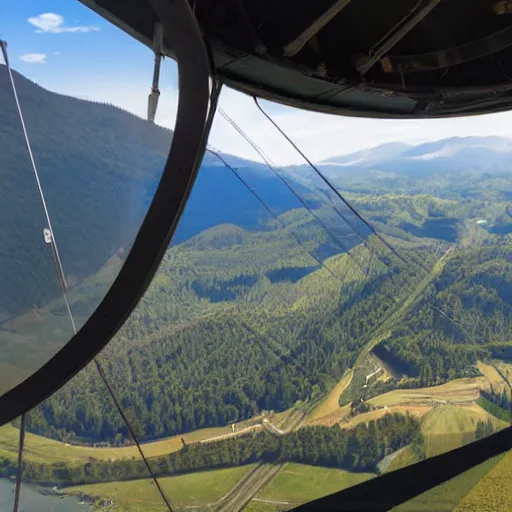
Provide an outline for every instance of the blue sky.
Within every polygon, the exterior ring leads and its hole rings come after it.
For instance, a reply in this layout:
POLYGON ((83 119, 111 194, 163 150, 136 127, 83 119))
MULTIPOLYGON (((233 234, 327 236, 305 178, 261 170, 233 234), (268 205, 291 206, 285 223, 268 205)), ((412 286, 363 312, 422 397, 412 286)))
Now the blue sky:
POLYGON ((101 18, 76 0, 59 1, 35 0, 19 0, 15 2, 2 2, 0 32, 3 38, 8 41, 12 61, 15 68, 52 88, 58 88, 63 86, 59 79, 65 76, 65 81, 72 83, 87 80, 91 69, 105 81, 134 77, 142 78, 142 71, 151 72, 151 52, 147 49, 101 18), (47 57, 44 65, 32 65, 20 60, 21 55, 35 53, 45 54, 47 57), (47 13, 62 17, 62 22, 51 18, 45 20, 43 16, 39 23, 47 27, 44 31, 37 27, 37 19, 47 13), (73 32, 73 30, 84 30, 81 32, 73 32))
MULTIPOLYGON (((97 101, 103 101, 116 104, 139 115, 145 115, 148 95, 152 78, 153 66, 153 56, 151 51, 103 19, 76 0, 18 0, 14 2, 2 2, 0 9, 0 37, 8 42, 9 54, 12 67, 24 75, 50 90, 97 101)), ((162 124, 173 125, 177 83, 176 64, 168 60, 163 67, 161 90, 166 101, 158 119, 162 124)))
MULTIPOLYGON (((94 13, 77 0, 11 0, 0 2, 0 37, 8 42, 11 64, 13 68, 49 90, 87 99, 115 104, 140 116, 145 116, 153 69, 153 57, 151 51, 94 13)), ((414 144, 452 136, 485 135, 512 136, 512 113, 458 119, 413 121, 355 119, 310 113, 275 105, 270 108, 277 121, 311 158, 317 161, 330 156, 348 153, 387 142, 398 141, 414 144)), ((300 162, 300 158, 291 150, 256 109, 251 99, 233 91, 225 91, 220 104, 277 163, 300 162)), ((177 102, 177 66, 172 60, 166 60, 163 67, 160 86, 162 92, 156 122, 168 127, 173 127, 177 102)), ((226 152, 250 158, 256 158, 251 149, 223 119, 216 119, 210 140, 213 146, 226 152)))

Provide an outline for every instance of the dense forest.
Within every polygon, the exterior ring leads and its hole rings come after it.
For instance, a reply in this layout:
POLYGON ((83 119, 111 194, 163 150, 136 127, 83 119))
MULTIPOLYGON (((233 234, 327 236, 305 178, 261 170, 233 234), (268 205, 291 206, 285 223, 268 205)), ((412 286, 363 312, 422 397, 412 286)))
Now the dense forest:
MULTIPOLYGON (((178 474, 207 469, 239 466, 252 463, 268 463, 299 462, 307 464, 341 468, 354 471, 376 471, 376 465, 385 456, 413 442, 420 435, 419 420, 410 415, 390 414, 380 419, 357 425, 353 430, 342 429, 338 426, 328 427, 307 427, 278 437, 267 432, 245 435, 213 443, 197 443, 186 446, 178 451, 165 456, 150 458, 149 463, 153 472, 159 476, 178 474)), ((24 481, 63 485, 147 478, 147 469, 141 459, 125 460, 115 461, 91 461, 85 464, 54 464, 26 462, 23 469, 24 481)), ((15 474, 15 464, 0 458, 0 475, 9 476, 15 474)))
MULTIPOLYGON (((152 286, 122 331, 99 357, 110 382, 141 441, 243 420, 267 410, 282 411, 299 402, 312 402, 328 390, 356 360, 365 344, 373 337, 383 335, 378 354, 403 372, 407 379, 368 386, 361 394, 366 398, 397 387, 431 386, 459 377, 479 375, 475 363, 507 350, 512 333, 510 296, 507 287, 512 250, 506 237, 448 252, 443 244, 390 239, 398 250, 392 251, 374 237, 346 253, 324 260, 332 272, 313 266, 311 257, 303 247, 318 247, 323 241, 313 236, 302 247, 278 231, 246 232, 238 227, 213 228, 170 250, 152 286), (395 320, 396 311, 421 287, 421 292, 395 320), (446 260, 434 273, 433 264, 442 257, 446 260), (432 274, 427 284, 421 285, 430 270, 432 274), (295 278, 299 269, 305 275, 295 278)), ((93 367, 86 368, 71 382, 27 416, 27 429, 65 441, 124 443, 128 440, 127 431, 93 367)), ((298 210, 289 226, 304 226, 303 216, 298 210)))
POLYGON ((511 290, 512 246, 509 240, 503 240, 501 244, 486 245, 455 251, 420 303, 412 309, 388 339, 381 344, 390 359, 413 377, 417 377, 421 386, 431 386, 459 376, 469 376, 475 371, 472 367, 478 359, 490 359, 512 345, 512 295, 511 290))
MULTIPOLYGON (((272 282, 267 276, 269 269, 281 265, 282 240, 267 232, 267 243, 252 244, 250 234, 246 239, 207 249, 207 260, 212 267, 220 257, 228 258, 225 272, 217 272, 215 284, 224 283, 224 287, 212 289, 202 268, 189 263, 205 256, 191 251, 195 239, 171 250, 166 258, 170 275, 157 276, 151 289, 117 337, 99 357, 114 390, 142 441, 246 419, 262 411, 287 409, 299 401, 313 401, 329 389, 353 363, 370 335, 399 304, 397 297, 404 297, 421 277, 408 261, 434 259, 432 246, 408 244, 404 261, 375 241, 325 261, 341 276, 337 280, 323 268, 313 271, 298 281, 288 277, 288 269, 294 277, 297 268, 307 268, 308 260, 297 251, 297 259, 288 261, 291 267, 281 267, 281 280, 272 282), (189 301, 190 312, 183 308, 177 314, 174 301, 162 300, 176 288, 164 286, 177 275, 181 276, 180 290, 185 303, 189 301), (199 283, 212 294, 203 315, 194 316, 204 298, 194 292, 199 283), (365 272, 360 263, 371 259, 370 248, 377 253, 365 272), (188 266, 180 268, 178 262, 186 250, 188 266), (218 301, 220 291, 229 297, 218 301), (236 279, 236 265, 240 266, 240 273, 236 279), (243 264, 249 256, 250 265, 243 264)), ((27 416, 27 429, 65 441, 106 441, 117 444, 127 441, 127 431, 93 367, 88 367, 62 389, 27 416)), ((197 241, 202 245, 204 233, 197 241)))
MULTIPOLYGON (((27 128, 49 208, 56 237, 60 242, 60 251, 65 271, 71 284, 75 283, 97 271, 118 249, 130 247, 142 219, 161 172, 171 140, 172 133, 114 107, 90 102, 48 92, 15 72, 15 78, 27 128)), ((0 279, 2 283, 0 298, 0 321, 15 316, 36 305, 40 307, 60 294, 53 267, 52 256, 42 237, 42 230, 47 226, 31 167, 5 66, 0 64, 0 107, 3 118, 0 141, 0 167, 2 171, 2 186, 0 190, 0 214, 2 218, 16 220, 2 225, 0 257, 0 279)))

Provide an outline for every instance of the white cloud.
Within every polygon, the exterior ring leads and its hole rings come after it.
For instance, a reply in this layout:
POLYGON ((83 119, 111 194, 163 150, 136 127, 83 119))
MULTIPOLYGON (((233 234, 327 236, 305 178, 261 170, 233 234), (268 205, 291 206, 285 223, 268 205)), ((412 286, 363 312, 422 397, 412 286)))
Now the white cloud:
POLYGON ((27 53, 29 54, 24 54, 20 56, 20 59, 25 62, 31 64, 45 64, 47 61, 47 54, 41 53, 27 53))
POLYGON ((83 33, 100 30, 99 28, 94 26, 66 26, 63 15, 53 13, 44 13, 37 16, 28 18, 28 22, 37 28, 36 33, 83 33))

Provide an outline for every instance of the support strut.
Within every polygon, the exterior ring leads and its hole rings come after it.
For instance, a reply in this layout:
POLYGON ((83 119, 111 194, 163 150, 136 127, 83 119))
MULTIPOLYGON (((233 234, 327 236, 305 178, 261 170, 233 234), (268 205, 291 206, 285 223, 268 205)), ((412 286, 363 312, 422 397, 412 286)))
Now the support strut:
POLYGON ((381 41, 377 47, 372 50, 370 56, 365 56, 357 60, 356 65, 356 69, 363 75, 367 73, 374 65, 378 61, 385 55, 401 40, 436 7, 442 0, 429 0, 423 7, 416 10, 412 15, 408 17, 393 30, 385 39, 381 41))
POLYGON ((291 57, 297 54, 307 43, 311 39, 340 12, 349 4, 351 0, 337 0, 331 7, 322 14, 295 39, 284 46, 283 51, 284 56, 291 57))

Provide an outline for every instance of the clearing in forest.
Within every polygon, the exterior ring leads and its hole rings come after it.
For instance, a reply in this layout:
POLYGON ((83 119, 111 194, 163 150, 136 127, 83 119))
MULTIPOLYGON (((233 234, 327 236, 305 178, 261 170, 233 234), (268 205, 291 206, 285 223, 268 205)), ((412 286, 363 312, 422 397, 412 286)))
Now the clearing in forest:
POLYGON ((312 412, 308 419, 308 422, 322 418, 338 412, 342 409, 339 404, 339 397, 350 383, 354 372, 351 370, 342 377, 342 378, 319 405, 312 412))
POLYGON ((319 467, 294 463, 288 463, 279 473, 256 497, 258 499, 272 501, 281 501, 296 505, 322 497, 360 483, 375 476, 373 473, 357 473, 339 469, 319 467))

